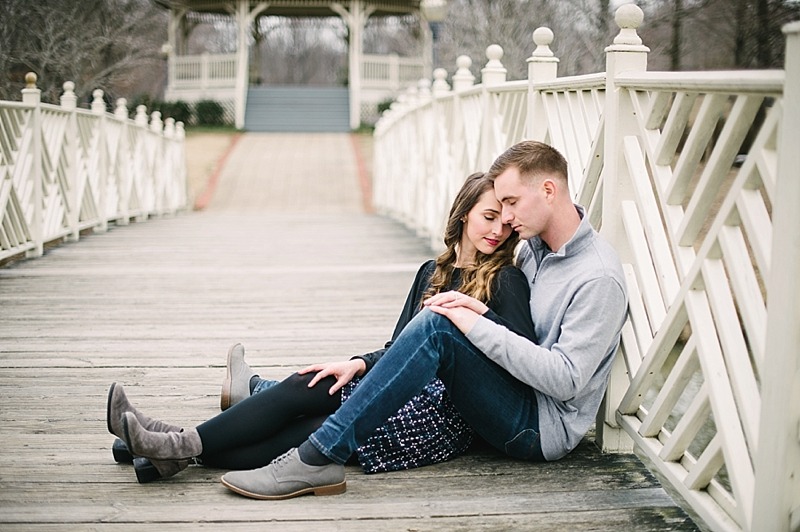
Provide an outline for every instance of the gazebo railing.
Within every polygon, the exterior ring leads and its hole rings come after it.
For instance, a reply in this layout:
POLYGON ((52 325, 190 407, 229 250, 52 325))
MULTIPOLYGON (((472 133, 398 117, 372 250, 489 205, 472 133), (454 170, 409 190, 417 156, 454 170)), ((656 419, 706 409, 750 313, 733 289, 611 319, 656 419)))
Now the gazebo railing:
POLYGON ((692 515, 714 530, 794 530, 800 527, 800 280, 800 180, 796 178, 800 162, 800 22, 787 26, 786 70, 735 72, 647 72, 647 50, 636 33, 643 12, 629 3, 616 11, 620 33, 606 49, 606 72, 558 79, 550 29, 536 29, 527 81, 506 82, 500 47, 490 45, 480 85, 473 85, 468 57, 460 57, 450 90, 442 70, 397 101, 376 125, 374 203, 379 210, 404 222, 438 246, 450 201, 468 173, 487 169, 494 158, 519 139, 535 139, 555 145, 569 161, 572 197, 587 207, 591 221, 619 251, 626 273, 631 303, 620 349, 595 429, 603 450, 626 452, 636 448, 665 483, 689 505, 692 515))

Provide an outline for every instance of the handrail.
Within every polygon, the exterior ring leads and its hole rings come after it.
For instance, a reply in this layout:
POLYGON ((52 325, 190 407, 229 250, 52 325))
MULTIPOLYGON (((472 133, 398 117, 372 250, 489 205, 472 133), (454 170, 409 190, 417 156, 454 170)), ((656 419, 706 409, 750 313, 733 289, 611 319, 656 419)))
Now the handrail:
POLYGON ((22 102, 0 101, 0 229, 0 262, 19 255, 34 257, 43 255, 44 245, 58 241, 77 241, 85 230, 106 231, 109 223, 121 225, 186 209, 187 201, 183 124, 168 118, 162 122, 160 112, 154 112, 148 118, 145 106, 139 106, 134 120, 129 119, 125 99, 118 99, 114 114, 106 112, 102 90, 94 90, 91 110, 78 109, 73 82, 65 82, 60 106, 41 103, 35 74, 28 73, 22 102))
POLYGON ((528 60, 528 80, 506 82, 500 47, 489 46, 480 84, 474 84, 468 56, 459 57, 450 89, 443 69, 399 98, 375 125, 374 203, 378 211, 398 219, 439 247, 447 209, 466 175, 487 168, 496 156, 522 138, 552 143, 567 158, 574 201, 585 205, 591 221, 621 253, 631 300, 620 348, 596 426, 597 441, 605 451, 628 452, 635 447, 698 519, 714 530, 790 530, 800 524, 800 436, 800 385, 798 272, 800 268, 800 181, 796 179, 800 149, 800 22, 787 26, 786 71, 646 72, 648 50, 636 33, 643 12, 631 3, 617 9, 618 35, 607 49, 607 71, 558 79, 550 29, 538 28, 533 35, 536 48, 528 60))

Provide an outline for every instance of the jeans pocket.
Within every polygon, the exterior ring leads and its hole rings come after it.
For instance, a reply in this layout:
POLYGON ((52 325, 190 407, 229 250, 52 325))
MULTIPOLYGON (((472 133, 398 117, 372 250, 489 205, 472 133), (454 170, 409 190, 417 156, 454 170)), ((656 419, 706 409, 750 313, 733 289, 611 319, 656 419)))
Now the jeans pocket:
POLYGON ((540 433, 533 429, 526 429, 517 434, 513 439, 505 443, 505 450, 506 454, 514 458, 532 461, 544 461, 544 459, 541 448, 540 433))

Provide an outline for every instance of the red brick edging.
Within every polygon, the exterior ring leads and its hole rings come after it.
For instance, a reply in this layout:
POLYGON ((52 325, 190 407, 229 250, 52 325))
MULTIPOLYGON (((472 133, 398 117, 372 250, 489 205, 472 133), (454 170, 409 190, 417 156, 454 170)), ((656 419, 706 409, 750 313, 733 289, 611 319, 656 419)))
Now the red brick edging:
POLYGON ((217 162, 213 172, 209 178, 203 191, 196 199, 193 206, 194 210, 203 210, 210 202, 213 197, 218 182, 219 176, 223 168, 228 157, 243 134, 240 132, 235 134, 225 152, 217 162))
POLYGON ((372 194, 371 177, 359 145, 357 138, 357 134, 351 132, 350 137, 356 162, 358 176, 362 199, 362 203, 365 213, 372 214, 374 210, 372 203, 372 194))

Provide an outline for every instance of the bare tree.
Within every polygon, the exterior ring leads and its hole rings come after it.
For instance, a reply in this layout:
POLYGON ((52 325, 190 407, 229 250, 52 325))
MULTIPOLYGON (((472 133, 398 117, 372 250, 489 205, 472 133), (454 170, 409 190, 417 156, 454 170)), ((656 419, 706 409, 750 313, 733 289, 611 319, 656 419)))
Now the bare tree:
POLYGON ((163 63, 160 50, 166 36, 166 13, 148 0, 84 0, 80 2, 57 0, 3 0, 3 15, 0 19, 0 71, 4 73, 0 79, 0 99, 18 99, 24 76, 28 70, 37 73, 43 101, 57 102, 64 81, 74 81, 80 98, 85 102, 94 88, 103 88, 110 98, 129 94, 146 76, 155 74, 153 67, 163 63))
POLYGON ((526 76, 525 60, 533 50, 532 33, 535 28, 542 25, 552 25, 555 21, 553 3, 546 0, 451 0, 448 16, 442 26, 440 34, 440 61, 450 73, 454 70, 456 58, 460 55, 469 55, 473 61, 473 73, 479 78, 479 72, 486 62, 485 49, 491 44, 498 44, 505 50, 502 62, 508 71, 508 79, 520 79, 526 76))
POLYGON ((646 42, 653 50, 650 57, 650 63, 660 68, 683 69, 768 68, 782 67, 785 43, 780 26, 790 21, 800 18, 800 2, 792 0, 650 0, 642 3, 646 12, 645 25, 642 30, 642 35, 646 42), (665 42, 670 42, 669 48, 664 47, 665 42))

